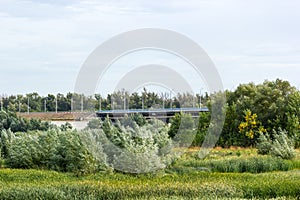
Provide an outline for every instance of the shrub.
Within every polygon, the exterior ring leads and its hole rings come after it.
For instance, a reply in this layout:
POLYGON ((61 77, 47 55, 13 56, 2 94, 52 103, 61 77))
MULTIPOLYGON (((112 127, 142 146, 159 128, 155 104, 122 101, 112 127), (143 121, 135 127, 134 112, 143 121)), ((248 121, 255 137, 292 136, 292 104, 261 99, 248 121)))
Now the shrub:
POLYGON ((70 172, 83 173, 88 173, 96 171, 95 161, 93 157, 86 147, 82 142, 81 137, 78 132, 74 131, 66 131, 64 132, 60 132, 57 136, 57 144, 54 151, 50 156, 50 168, 60 171, 70 172))
POLYGON ((11 131, 10 129, 6 130, 2 130, 0 133, 0 157, 6 158, 8 156, 11 142, 14 137, 14 135, 11 131))
POLYGON ((16 134, 14 139, 11 141, 6 162, 9 167, 16 168, 43 168, 66 172, 87 173, 93 172, 98 170, 105 165, 105 157, 100 144, 93 140, 92 135, 87 132, 80 132, 68 130, 63 132, 54 129, 44 132, 40 132, 20 133, 16 134), (101 159, 93 154, 91 145, 97 149, 97 155, 102 155, 101 159))
POLYGON ((170 153, 173 146, 172 140, 168 137, 168 126, 160 120, 153 119, 148 121, 144 125, 140 126, 133 120, 129 117, 125 117, 121 122, 117 121, 113 124, 108 118, 101 124, 102 129, 87 129, 80 131, 70 129, 67 124, 62 128, 57 127, 46 131, 35 131, 24 133, 14 133, 4 130, 1 133, 1 151, 5 157, 8 166, 14 168, 37 168, 48 169, 66 172, 73 172, 83 174, 94 172, 101 170, 106 170, 110 167, 123 172, 138 173, 142 173, 154 171, 164 168, 172 161, 172 155, 170 153))
POLYGON ((168 127, 164 123, 159 120, 154 119, 141 126, 140 126, 133 120, 129 117, 125 117, 121 122, 117 121, 114 125, 108 118, 103 123, 103 128, 108 140, 103 147, 105 152, 108 156, 108 160, 112 167, 119 171, 133 173, 140 173, 151 172, 165 167, 167 162, 165 156, 169 153, 171 146, 171 140, 168 136, 168 127))
POLYGON ((108 169, 107 159, 107 155, 104 152, 103 145, 106 138, 105 139, 105 135, 102 129, 98 129, 94 130, 86 130, 82 132, 80 132, 80 136, 83 146, 86 147, 89 153, 92 157, 94 161, 94 167, 96 171, 103 171, 108 169))
POLYGON ((256 145, 258 152, 257 150, 258 154, 265 155, 269 154, 272 147, 272 142, 269 135, 267 133, 265 134, 260 134, 260 137, 259 135, 257 146, 256 145))
POLYGON ((145 118, 144 118, 142 114, 132 114, 131 113, 130 118, 134 121, 140 126, 142 126, 146 124, 147 122, 145 118))
POLYGON ((93 119, 89 121, 87 125, 87 129, 99 129, 101 126, 101 120, 99 119, 93 119))
POLYGON ((283 159, 291 159, 295 157, 296 155, 296 153, 294 147, 294 143, 293 139, 289 138, 286 131, 279 130, 279 134, 278 132, 277 135, 275 131, 274 137, 274 141, 272 142, 272 146, 270 150, 270 153, 271 155, 279 157, 283 159))
POLYGON ((273 142, 268 134, 264 135, 262 133, 258 139, 257 149, 259 154, 264 154, 262 155, 269 154, 273 156, 278 157, 279 157, 283 159, 290 159, 294 158, 296 154, 295 152, 293 139, 288 137, 287 132, 282 130, 277 131, 279 132, 274 131, 273 134, 274 140, 273 138, 273 142))
POLYGON ((69 122, 65 122, 67 123, 61 124, 60 129, 62 131, 67 131, 72 129, 73 128, 71 124, 69 122))

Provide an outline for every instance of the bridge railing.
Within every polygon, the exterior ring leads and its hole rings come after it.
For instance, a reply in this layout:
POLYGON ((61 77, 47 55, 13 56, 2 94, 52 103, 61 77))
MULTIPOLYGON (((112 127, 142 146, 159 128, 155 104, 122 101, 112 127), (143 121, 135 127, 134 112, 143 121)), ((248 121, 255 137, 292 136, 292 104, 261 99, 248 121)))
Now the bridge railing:
POLYGON ((130 109, 126 110, 122 109, 110 110, 99 110, 95 113, 104 113, 102 114, 109 113, 140 113, 163 112, 209 112, 209 109, 205 107, 206 108, 174 108, 156 109, 130 109))

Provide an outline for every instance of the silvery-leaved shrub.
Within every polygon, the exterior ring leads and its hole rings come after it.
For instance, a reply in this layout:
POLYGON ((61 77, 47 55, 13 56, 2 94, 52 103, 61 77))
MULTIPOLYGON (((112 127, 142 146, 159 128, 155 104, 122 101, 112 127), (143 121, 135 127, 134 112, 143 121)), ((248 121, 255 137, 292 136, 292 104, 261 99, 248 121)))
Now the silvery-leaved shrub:
MULTIPOLYGON (((120 154, 114 155, 113 165, 115 169, 125 172, 134 173, 145 173, 155 171, 164 168, 165 164, 163 163, 159 154, 159 148, 157 143, 155 143, 154 138, 149 134, 149 130, 145 129, 143 128, 137 128, 141 130, 135 130, 134 135, 130 134, 130 138, 126 141, 125 148, 122 148, 120 154), (144 135, 140 134, 142 130, 144 135)), ((131 130, 128 129, 122 130, 122 133, 129 135, 127 132, 131 130)))
POLYGON ((296 153, 294 147, 294 141, 293 139, 288 137, 287 132, 284 130, 279 130, 276 134, 276 131, 274 135, 274 140, 273 140, 271 149, 270 150, 270 154, 274 156, 279 157, 283 159, 293 159, 296 155, 296 153))
POLYGON ((109 141, 103 146, 106 154, 111 165, 115 170, 131 173, 143 173, 152 172, 166 167, 166 162, 165 157, 170 151, 172 142, 168 135, 168 126, 159 120, 153 119, 140 126, 130 117, 126 117, 120 121, 113 123, 108 119, 103 122, 102 127, 109 141))
POLYGON ((88 123, 86 128, 84 129, 100 129, 101 125, 101 120, 99 119, 91 119, 88 123))
POLYGON ((0 157, 5 158, 8 156, 11 142, 13 140, 14 136, 13 132, 9 129, 7 130, 3 129, 0 133, 0 157))
POLYGON ((79 132, 75 130, 60 131, 59 129, 52 129, 47 131, 37 131, 25 133, 16 133, 14 137, 11 141, 6 162, 9 167, 16 168, 36 168, 49 169, 66 172, 74 172, 80 174, 84 174, 98 171, 106 167, 105 155, 103 152, 101 145, 95 137, 93 132, 79 132), (97 150, 97 154, 93 153, 97 150))
POLYGON ((294 146, 294 142, 293 138, 288 137, 287 131, 279 129, 278 131, 273 130, 273 139, 267 134, 261 134, 259 138, 258 139, 257 147, 258 153, 263 155, 270 154, 270 155, 284 159, 293 159, 296 155, 294 146))
POLYGON ((272 147, 272 142, 269 135, 267 133, 265 134, 260 134, 260 137, 259 135, 257 146, 256 144, 258 154, 265 155, 269 154, 272 147))
POLYGON ((95 129, 91 130, 84 130, 80 132, 80 136, 83 146, 87 149, 89 153, 92 157, 94 161, 90 164, 93 164, 93 169, 96 171, 103 171, 108 169, 107 159, 107 155, 104 153, 103 144, 105 140, 106 140, 105 135, 102 129, 95 129))

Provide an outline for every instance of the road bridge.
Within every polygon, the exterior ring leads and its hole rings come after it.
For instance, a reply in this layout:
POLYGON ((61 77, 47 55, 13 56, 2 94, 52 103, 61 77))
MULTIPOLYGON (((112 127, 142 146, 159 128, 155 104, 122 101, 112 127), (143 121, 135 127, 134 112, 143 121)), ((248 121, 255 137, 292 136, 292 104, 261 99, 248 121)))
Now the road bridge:
POLYGON ((209 108, 167 108, 163 109, 139 109, 119 110, 101 110, 96 112, 97 117, 101 118, 101 120, 103 120, 107 117, 108 117, 113 120, 117 120, 122 118, 127 115, 136 114, 140 114, 146 118, 147 119, 156 118, 168 122, 170 118, 174 116, 177 113, 185 113, 190 114, 194 118, 199 117, 199 113, 202 112, 209 112, 209 108))

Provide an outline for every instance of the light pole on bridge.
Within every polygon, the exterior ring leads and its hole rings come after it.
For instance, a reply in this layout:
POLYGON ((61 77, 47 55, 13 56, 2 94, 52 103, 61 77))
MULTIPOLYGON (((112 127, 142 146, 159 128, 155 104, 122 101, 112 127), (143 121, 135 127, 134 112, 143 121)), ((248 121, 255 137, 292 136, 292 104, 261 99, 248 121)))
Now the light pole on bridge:
POLYGON ((55 102, 55 110, 56 114, 58 110, 58 103, 57 96, 59 95, 56 95, 55 102))
POLYGON ((202 96, 202 92, 203 88, 200 88, 199 99, 199 106, 200 110, 202 107, 202 98, 201 100, 202 96))
POLYGON ((3 111, 3 97, 1 97, 1 111, 3 111))
POLYGON ((27 113, 28 115, 30 111, 30 107, 29 103, 30 103, 29 97, 28 95, 27 102, 27 113))
POLYGON ((47 99, 45 97, 44 102, 44 111, 46 114, 47 110, 47 99))

